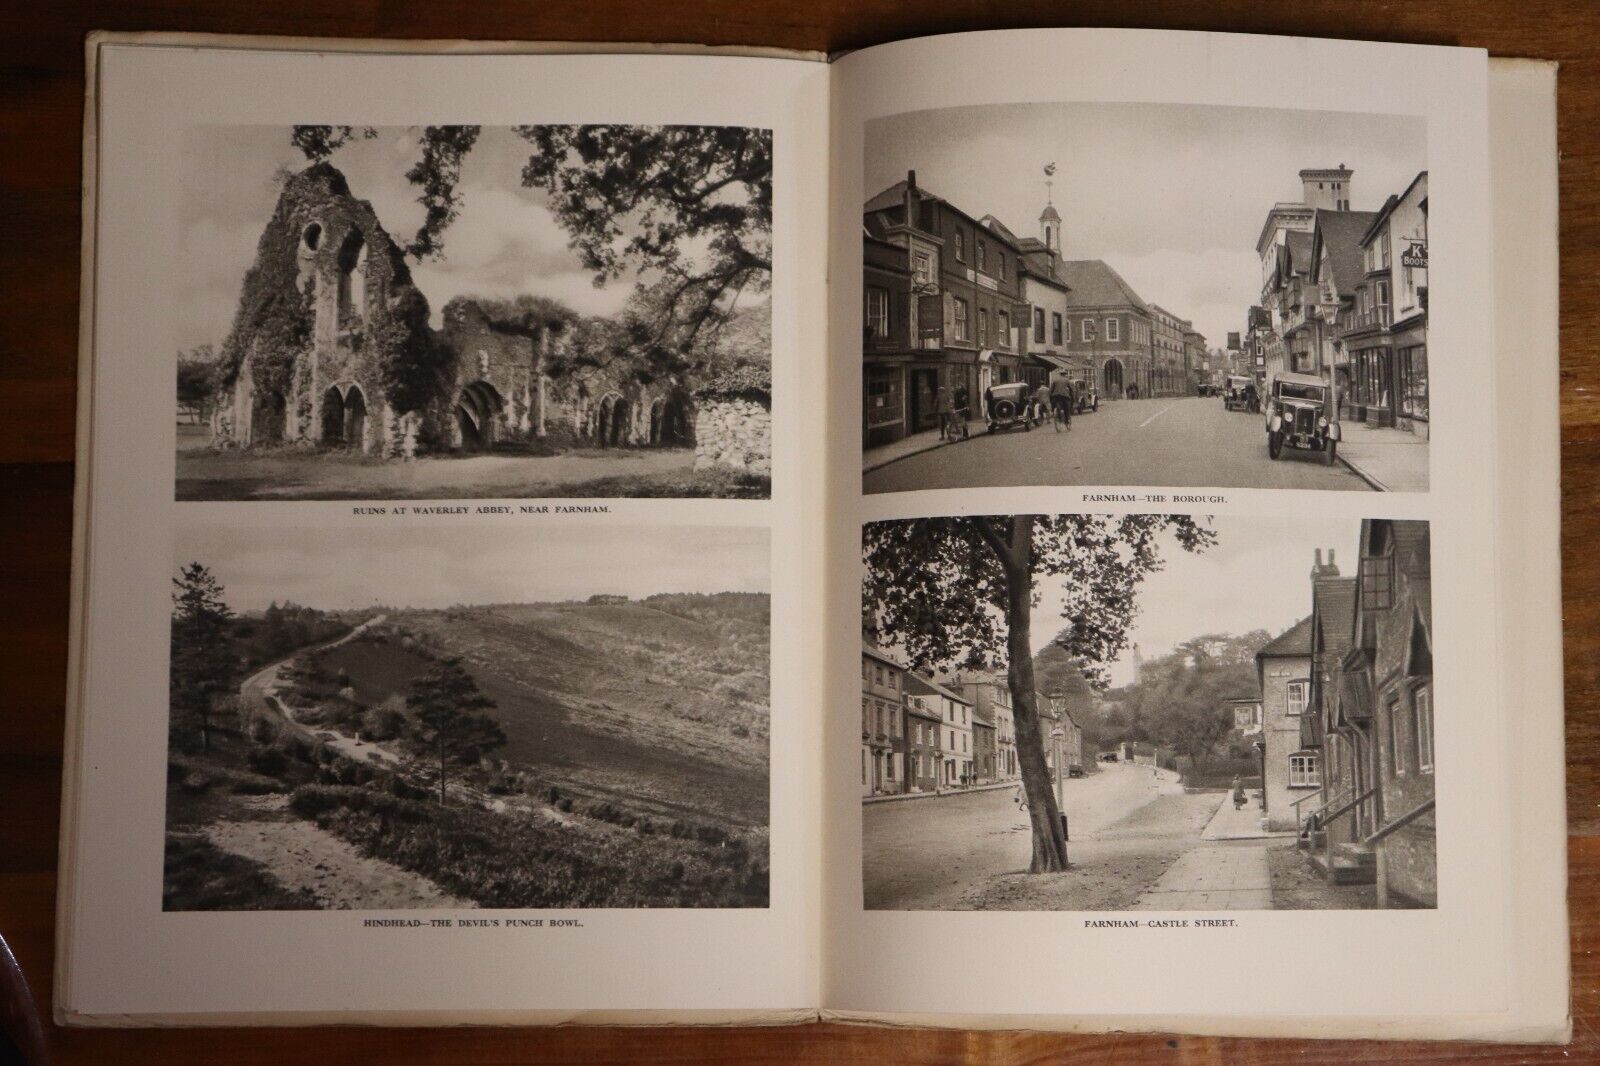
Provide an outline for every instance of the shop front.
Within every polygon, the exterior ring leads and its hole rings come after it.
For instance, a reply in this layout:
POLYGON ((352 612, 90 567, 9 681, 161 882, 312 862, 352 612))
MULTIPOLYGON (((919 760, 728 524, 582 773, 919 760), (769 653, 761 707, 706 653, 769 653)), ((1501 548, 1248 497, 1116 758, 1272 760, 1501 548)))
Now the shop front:
POLYGON ((1429 381, 1427 339, 1425 315, 1419 315, 1396 325, 1391 330, 1394 370, 1395 425, 1426 438, 1429 432, 1429 381))

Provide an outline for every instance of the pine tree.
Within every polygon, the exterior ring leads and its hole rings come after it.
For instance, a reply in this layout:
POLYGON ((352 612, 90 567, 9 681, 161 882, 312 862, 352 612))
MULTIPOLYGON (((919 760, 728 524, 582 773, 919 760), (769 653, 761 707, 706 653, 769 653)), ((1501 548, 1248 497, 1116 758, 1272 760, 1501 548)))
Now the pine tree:
POLYGON ((452 761, 466 763, 477 762, 485 753, 505 745, 506 737, 500 725, 482 712, 496 707, 494 701, 481 692, 458 658, 445 658, 437 661, 422 675, 412 681, 406 701, 418 720, 418 741, 435 751, 439 765, 439 799, 442 806, 446 804, 447 765, 452 761))
POLYGON ((173 583, 172 647, 170 665, 170 700, 174 726, 181 730, 193 729, 198 736, 200 751, 209 751, 212 713, 218 697, 232 690, 237 680, 237 659, 229 639, 229 623, 233 614, 223 599, 223 588, 206 566, 196 561, 182 568, 173 583))

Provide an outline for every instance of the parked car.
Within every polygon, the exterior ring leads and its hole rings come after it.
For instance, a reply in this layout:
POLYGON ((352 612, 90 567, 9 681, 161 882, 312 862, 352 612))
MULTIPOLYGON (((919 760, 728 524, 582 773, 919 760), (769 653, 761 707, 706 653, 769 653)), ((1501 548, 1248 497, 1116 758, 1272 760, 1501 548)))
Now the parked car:
POLYGON ((1274 379, 1265 409, 1267 439, 1269 456, 1276 461, 1285 446, 1321 452, 1325 465, 1334 463, 1341 433, 1337 409, 1331 402, 1331 391, 1327 382, 1316 376, 1285 372, 1274 379))
POLYGON ((989 390, 989 401, 986 413, 987 429, 991 434, 998 429, 1008 429, 1020 425, 1026 432, 1036 424, 1042 424, 1042 419, 1033 411, 1031 386, 1025 382, 1011 382, 991 386, 989 390))
POLYGON ((1074 378, 1072 382, 1075 400, 1075 413, 1084 413, 1098 410, 1099 400, 1098 392, 1094 384, 1087 376, 1083 378, 1074 378))
POLYGON ((1253 379, 1245 375, 1228 375, 1222 390, 1223 404, 1227 410, 1246 410, 1249 406, 1249 391, 1253 383, 1253 379))

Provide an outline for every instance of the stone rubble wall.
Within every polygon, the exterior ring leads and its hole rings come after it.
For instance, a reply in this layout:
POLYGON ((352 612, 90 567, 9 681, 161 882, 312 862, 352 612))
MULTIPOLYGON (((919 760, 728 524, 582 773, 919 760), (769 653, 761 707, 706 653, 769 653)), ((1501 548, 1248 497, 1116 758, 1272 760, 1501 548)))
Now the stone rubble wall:
POLYGON ((721 466, 756 474, 771 475, 771 406, 746 398, 707 398, 701 400, 695 421, 695 469, 702 469, 721 466))

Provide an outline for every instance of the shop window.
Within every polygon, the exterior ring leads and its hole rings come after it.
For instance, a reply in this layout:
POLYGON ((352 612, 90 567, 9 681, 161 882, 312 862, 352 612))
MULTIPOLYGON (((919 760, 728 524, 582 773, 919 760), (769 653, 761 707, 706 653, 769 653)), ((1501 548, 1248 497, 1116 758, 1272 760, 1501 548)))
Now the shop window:
POLYGON ((1400 410, 1407 416, 1421 420, 1427 420, 1429 412, 1427 354, 1425 344, 1401 349, 1397 352, 1397 371, 1399 379, 1399 391, 1400 410))

